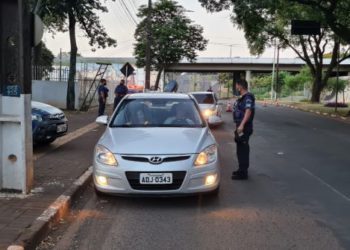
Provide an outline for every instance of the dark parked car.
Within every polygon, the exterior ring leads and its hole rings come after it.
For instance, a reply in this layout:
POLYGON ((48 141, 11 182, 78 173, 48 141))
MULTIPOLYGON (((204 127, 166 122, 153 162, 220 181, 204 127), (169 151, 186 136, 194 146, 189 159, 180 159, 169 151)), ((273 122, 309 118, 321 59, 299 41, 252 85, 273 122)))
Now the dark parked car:
POLYGON ((67 118, 66 117, 62 110, 47 104, 39 102, 32 101, 32 119, 33 141, 34 144, 48 144, 54 141, 58 137, 62 136, 66 134, 68 130, 67 118))

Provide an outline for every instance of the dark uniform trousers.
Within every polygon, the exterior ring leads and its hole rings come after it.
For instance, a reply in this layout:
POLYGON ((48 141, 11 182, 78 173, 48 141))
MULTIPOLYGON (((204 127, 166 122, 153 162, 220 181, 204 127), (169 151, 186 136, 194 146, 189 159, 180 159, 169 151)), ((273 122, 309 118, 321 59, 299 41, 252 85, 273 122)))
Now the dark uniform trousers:
POLYGON ((253 131, 252 127, 246 125, 243 131, 243 135, 239 136, 237 135, 239 134, 235 133, 235 141, 237 146, 236 149, 239 166, 239 170, 238 171, 243 174, 247 174, 249 166, 249 154, 250 152, 249 139, 253 132, 253 131))
POLYGON ((99 103, 98 117, 99 116, 100 116, 104 115, 105 109, 106 104, 105 103, 103 100, 103 98, 99 97, 98 101, 99 103))

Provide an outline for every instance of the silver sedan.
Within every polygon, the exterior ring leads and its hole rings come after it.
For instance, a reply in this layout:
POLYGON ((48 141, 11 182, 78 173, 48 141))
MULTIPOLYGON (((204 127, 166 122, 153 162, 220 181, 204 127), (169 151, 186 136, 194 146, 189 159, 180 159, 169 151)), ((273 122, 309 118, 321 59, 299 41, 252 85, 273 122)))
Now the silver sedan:
POLYGON ((218 193, 220 179, 220 175, 217 144, 206 122, 201 115, 197 104, 191 95, 167 93, 145 93, 141 94, 130 94, 123 99, 110 119, 106 116, 97 117, 96 122, 107 125, 106 131, 96 145, 93 163, 93 176, 95 187, 97 192, 116 194, 178 195, 208 192, 218 193))

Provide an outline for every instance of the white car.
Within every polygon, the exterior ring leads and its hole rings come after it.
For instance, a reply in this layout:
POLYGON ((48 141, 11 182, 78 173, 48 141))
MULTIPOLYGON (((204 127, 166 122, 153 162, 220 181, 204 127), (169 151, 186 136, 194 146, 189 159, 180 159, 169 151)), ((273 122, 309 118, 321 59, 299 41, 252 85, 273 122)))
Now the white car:
POLYGON ((203 116, 207 121, 209 125, 214 126, 219 125, 223 123, 223 121, 221 117, 222 113, 222 105, 219 101, 214 92, 208 92, 195 92, 189 93, 194 96, 194 97, 198 103, 203 116))
POLYGON ((211 192, 218 193, 220 178, 218 151, 218 146, 207 124, 200 115, 199 108, 193 97, 187 94, 163 93, 141 93, 128 95, 123 99, 110 119, 106 116, 97 117, 96 122, 107 125, 106 131, 96 145, 93 163, 93 176, 96 192, 116 194, 177 195, 211 192))

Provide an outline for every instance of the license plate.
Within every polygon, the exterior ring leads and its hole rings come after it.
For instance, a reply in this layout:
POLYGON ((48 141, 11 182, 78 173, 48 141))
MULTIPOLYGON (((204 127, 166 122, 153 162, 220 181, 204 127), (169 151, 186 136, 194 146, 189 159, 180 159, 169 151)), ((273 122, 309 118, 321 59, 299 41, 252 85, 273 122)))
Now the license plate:
POLYGON ((59 124, 61 125, 57 125, 57 133, 66 132, 67 130, 67 124, 59 124))
POLYGON ((140 176, 140 184, 172 184, 173 182, 172 173, 141 173, 140 176))

